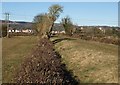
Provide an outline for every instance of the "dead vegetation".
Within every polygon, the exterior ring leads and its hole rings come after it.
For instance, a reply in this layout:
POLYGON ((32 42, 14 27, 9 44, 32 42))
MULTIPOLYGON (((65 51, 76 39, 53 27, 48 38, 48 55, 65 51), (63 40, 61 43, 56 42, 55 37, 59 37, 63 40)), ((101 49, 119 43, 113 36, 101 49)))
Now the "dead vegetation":
POLYGON ((56 84, 75 85, 79 83, 72 77, 70 72, 67 71, 65 65, 61 63, 61 59, 60 55, 56 52, 55 51, 53 48, 53 46, 52 42, 51 42, 47 39, 41 39, 36 47, 37 48, 33 51, 34 52, 30 54, 21 65, 21 67, 19 71, 17 73, 14 80, 15 80, 16 83, 32 83, 49 84, 56 84))
POLYGON ((103 43, 111 44, 118 45, 120 44, 120 40, 119 37, 111 37, 113 36, 105 37, 95 37, 83 35, 79 35, 75 34, 74 33, 73 38, 79 38, 85 40, 91 41, 95 41, 103 43))

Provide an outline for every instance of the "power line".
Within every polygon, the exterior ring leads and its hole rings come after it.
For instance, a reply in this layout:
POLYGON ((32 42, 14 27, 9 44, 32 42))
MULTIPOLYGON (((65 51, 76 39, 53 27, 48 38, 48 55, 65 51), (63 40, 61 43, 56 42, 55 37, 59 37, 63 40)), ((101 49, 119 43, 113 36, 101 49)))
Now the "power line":
POLYGON ((3 13, 5 14, 5 19, 7 26, 7 37, 9 37, 9 15, 11 14, 7 13, 3 13))

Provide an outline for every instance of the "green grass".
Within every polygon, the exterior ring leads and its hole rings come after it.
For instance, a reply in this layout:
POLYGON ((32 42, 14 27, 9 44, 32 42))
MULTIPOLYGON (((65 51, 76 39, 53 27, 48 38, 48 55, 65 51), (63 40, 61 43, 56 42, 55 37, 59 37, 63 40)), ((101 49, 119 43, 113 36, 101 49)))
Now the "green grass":
MULTIPOLYGON (((76 75, 79 80, 80 78, 81 83, 117 83, 118 81, 118 51, 118 47, 117 45, 107 44, 91 41, 87 41, 75 38, 74 39, 70 38, 71 39, 63 40, 55 44, 55 49, 61 54, 63 63, 65 63, 67 66, 68 70, 72 70, 72 71, 75 77, 76 75)), ((62 37, 55 38, 57 37, 53 38, 51 38, 51 41, 55 41, 53 40, 64 38, 62 37)))
POLYGON ((19 37, 5 38, 3 38, 2 43, 2 82, 5 83, 11 83, 15 81, 12 81, 13 78, 15 74, 21 63, 27 55, 31 52, 32 48, 34 48, 35 44, 37 43, 37 39, 36 36, 28 36, 22 37, 23 36, 19 37))

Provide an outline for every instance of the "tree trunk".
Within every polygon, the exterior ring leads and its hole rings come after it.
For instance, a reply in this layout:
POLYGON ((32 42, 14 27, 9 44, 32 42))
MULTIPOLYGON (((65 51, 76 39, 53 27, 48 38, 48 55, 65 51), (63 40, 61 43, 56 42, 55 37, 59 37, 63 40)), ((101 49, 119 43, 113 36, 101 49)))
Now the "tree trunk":
POLYGON ((48 34, 47 33, 48 39, 50 39, 52 33, 51 33, 53 29, 54 23, 55 22, 53 22, 50 28, 50 30, 48 34))
POLYGON ((7 38, 10 38, 8 30, 7 31, 7 38))

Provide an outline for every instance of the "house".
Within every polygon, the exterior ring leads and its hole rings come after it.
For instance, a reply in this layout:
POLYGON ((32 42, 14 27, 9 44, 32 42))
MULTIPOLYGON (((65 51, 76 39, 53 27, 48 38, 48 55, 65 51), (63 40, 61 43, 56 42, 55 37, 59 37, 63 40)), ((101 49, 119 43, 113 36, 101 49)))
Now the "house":
POLYGON ((102 27, 97 28, 102 31, 102 27))
POLYGON ((50 33, 54 34, 58 34, 59 32, 60 31, 55 31, 55 30, 50 33))
POLYGON ((22 29, 22 32, 27 33, 33 33, 33 30, 29 29, 22 29))
POLYGON ((65 34, 65 31, 60 31, 61 34, 65 34))
POLYGON ((64 30, 62 31, 55 30, 50 33, 55 34, 65 34, 65 31, 64 30))
POLYGON ((33 33, 33 30, 31 29, 17 29, 10 27, 9 28, 8 32, 11 33, 21 33, 19 32, 23 33, 21 32, 26 33, 33 33))
POLYGON ((56 34, 65 34, 65 31, 62 25, 58 23, 55 23, 53 27, 53 29, 51 33, 56 34))
POLYGON ((83 27, 79 28, 82 30, 83 30, 83 27))
POLYGON ((14 29, 10 27, 8 31, 9 33, 14 32, 16 31, 14 29))
POLYGON ((18 33, 23 32, 21 30, 17 29, 16 28, 15 33, 18 33))

